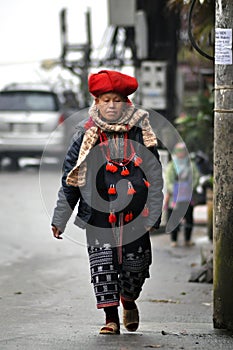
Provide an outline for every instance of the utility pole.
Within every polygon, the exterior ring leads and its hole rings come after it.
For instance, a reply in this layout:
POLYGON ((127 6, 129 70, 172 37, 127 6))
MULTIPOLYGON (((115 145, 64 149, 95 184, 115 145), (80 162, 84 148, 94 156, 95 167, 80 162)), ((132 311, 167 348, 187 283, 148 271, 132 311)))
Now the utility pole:
POLYGON ((213 320, 215 328, 233 330, 233 79, 232 46, 233 14, 233 2, 228 0, 215 0, 216 9, 215 40, 215 123, 214 127, 215 131, 214 138, 214 307, 213 320))
POLYGON ((63 9, 60 14, 61 39, 62 52, 61 53, 60 62, 64 68, 69 70, 75 75, 79 77, 81 81, 82 92, 83 92, 84 105, 87 106, 89 105, 89 100, 90 96, 88 90, 88 76, 90 64, 90 58, 92 42, 91 34, 91 30, 90 11, 88 10, 86 14, 86 24, 87 42, 83 44, 70 44, 68 41, 68 31, 66 19, 66 9, 63 9), (81 53, 82 57, 73 61, 68 58, 69 53, 73 52, 77 54, 81 53))

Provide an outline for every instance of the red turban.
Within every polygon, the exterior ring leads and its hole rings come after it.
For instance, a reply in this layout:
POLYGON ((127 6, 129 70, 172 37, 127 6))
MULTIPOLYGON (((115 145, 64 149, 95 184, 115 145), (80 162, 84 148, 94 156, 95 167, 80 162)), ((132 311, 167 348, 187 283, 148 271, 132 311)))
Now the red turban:
POLYGON ((94 96, 97 97, 104 93, 111 92, 118 93, 124 97, 126 97, 136 91, 138 87, 138 83, 136 78, 130 76, 116 71, 106 70, 102 70, 97 73, 91 74, 89 77, 88 84, 90 93, 94 96))

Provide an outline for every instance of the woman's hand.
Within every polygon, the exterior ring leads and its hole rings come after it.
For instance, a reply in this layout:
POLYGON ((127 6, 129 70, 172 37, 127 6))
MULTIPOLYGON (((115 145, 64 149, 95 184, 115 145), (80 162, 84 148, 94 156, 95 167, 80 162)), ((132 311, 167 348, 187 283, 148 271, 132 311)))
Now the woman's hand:
POLYGON ((52 225, 52 229, 53 235, 56 239, 64 239, 61 237, 62 231, 54 225, 52 225))
POLYGON ((145 227, 146 231, 152 234, 153 233, 157 230, 156 229, 155 227, 145 227))

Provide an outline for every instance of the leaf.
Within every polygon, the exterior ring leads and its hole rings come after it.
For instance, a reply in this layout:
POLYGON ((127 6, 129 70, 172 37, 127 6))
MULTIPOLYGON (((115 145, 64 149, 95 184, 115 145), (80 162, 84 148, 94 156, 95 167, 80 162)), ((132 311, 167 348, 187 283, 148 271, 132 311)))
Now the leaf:
POLYGON ((161 345, 157 344, 153 345, 153 344, 149 345, 146 345, 143 347, 148 348, 161 348, 161 345))
POLYGON ((178 304, 179 302, 180 301, 176 301, 169 299, 151 299, 148 301, 158 303, 169 303, 178 304))

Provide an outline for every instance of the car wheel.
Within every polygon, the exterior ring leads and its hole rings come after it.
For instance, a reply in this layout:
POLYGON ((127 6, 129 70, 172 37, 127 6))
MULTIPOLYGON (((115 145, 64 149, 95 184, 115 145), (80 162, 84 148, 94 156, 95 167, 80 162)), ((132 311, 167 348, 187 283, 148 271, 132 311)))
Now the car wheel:
POLYGON ((19 158, 17 157, 12 157, 11 159, 11 163, 10 168, 13 170, 18 170, 20 169, 19 158))

